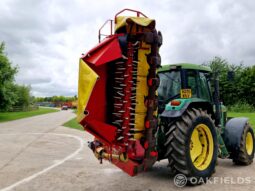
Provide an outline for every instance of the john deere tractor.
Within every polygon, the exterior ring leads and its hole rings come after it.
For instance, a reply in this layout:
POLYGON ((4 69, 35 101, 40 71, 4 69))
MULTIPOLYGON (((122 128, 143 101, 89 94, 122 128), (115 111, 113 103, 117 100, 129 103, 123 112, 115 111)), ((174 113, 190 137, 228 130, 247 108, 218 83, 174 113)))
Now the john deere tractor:
POLYGON ((235 118, 227 120, 227 112, 226 107, 219 102, 219 86, 217 74, 213 74, 210 68, 193 64, 185 64, 166 65, 159 69, 160 85, 158 89, 159 110, 160 124, 157 131, 159 159, 169 158, 169 166, 174 172, 178 172, 184 174, 189 177, 203 178, 210 177, 214 171, 217 159, 217 157, 222 158, 230 158, 237 164, 248 165, 252 163, 254 156, 254 136, 253 131, 249 124, 247 118, 235 118))
POLYGON ((162 32, 155 30, 156 22, 141 12, 129 9, 124 9, 115 15, 114 20, 108 20, 103 26, 109 23, 110 33, 101 41, 101 28, 99 32, 99 44, 81 57, 80 61, 79 76, 78 109, 78 115, 77 119, 84 129, 96 138, 88 144, 99 161, 107 160, 132 176, 144 171, 153 166, 155 162, 164 159, 168 159, 170 168, 173 173, 181 173, 189 177, 206 179, 211 176, 215 169, 217 158, 228 158, 238 165, 248 165, 252 163, 254 156, 254 135, 247 118, 235 118, 228 120, 225 107, 219 100, 219 86, 217 74, 212 73, 210 68, 193 64, 161 65, 159 50, 162 44, 162 32), (125 11, 133 12, 135 16, 122 16, 125 11))

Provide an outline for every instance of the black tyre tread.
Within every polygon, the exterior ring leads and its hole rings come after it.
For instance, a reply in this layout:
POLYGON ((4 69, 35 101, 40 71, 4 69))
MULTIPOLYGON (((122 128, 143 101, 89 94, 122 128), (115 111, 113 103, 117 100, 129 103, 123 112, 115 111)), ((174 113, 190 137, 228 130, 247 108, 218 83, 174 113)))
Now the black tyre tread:
POLYGON ((254 150, 251 156, 248 155, 246 151, 246 136, 247 132, 251 131, 253 134, 253 132, 249 124, 247 123, 244 129, 244 130, 241 140, 240 145, 240 149, 238 155, 233 160, 234 163, 238 165, 249 165, 253 162, 254 154, 254 150))
POLYGON ((181 173, 187 176, 187 177, 191 175, 190 170, 187 165, 186 157, 185 146, 186 141, 189 127, 190 127, 195 119, 199 116, 203 116, 208 118, 213 125, 214 123, 210 115, 205 111, 192 108, 192 109, 186 111, 180 119, 174 123, 170 124, 169 125, 169 130, 166 134, 167 138, 165 145, 167 149, 165 156, 168 158, 169 162, 169 166, 171 170, 174 174, 179 173, 181 173))

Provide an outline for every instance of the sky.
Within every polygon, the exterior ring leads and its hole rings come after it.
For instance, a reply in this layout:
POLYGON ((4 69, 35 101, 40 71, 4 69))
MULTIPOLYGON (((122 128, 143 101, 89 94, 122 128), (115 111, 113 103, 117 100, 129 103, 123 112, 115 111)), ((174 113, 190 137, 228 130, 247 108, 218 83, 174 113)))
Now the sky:
POLYGON ((18 66, 19 70, 15 80, 19 84, 31 85, 33 96, 50 96, 57 95, 72 96, 77 95, 78 71, 78 62, 82 53, 86 53, 98 43, 98 30, 105 20, 112 19, 117 12, 125 8, 129 8, 139 10, 149 17, 156 20, 156 28, 162 32, 163 36, 163 44, 160 50, 162 60, 162 64, 169 64, 185 62, 201 64, 213 59, 216 56, 222 57, 233 64, 238 64, 242 63, 247 66, 255 65, 255 1, 251 0, 240 1, 232 0, 188 0, 184 1, 176 0, 160 0, 156 1, 148 0, 71 0, 0 0, 0 41, 6 42, 6 53, 14 66, 18 66))

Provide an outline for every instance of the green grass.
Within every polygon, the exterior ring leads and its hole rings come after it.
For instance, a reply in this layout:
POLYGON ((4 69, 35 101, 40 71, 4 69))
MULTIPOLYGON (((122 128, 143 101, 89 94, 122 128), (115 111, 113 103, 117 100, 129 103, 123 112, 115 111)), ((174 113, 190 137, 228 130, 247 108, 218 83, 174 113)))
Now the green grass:
POLYGON ((71 128, 80 130, 84 130, 82 126, 79 124, 78 123, 76 120, 76 118, 74 118, 70 120, 63 124, 63 126, 71 128))
POLYGON ((228 117, 245 117, 249 118, 249 122, 255 131, 255 112, 251 113, 240 113, 232 112, 228 112, 228 117))
POLYGON ((34 116, 39 115, 55 112, 58 112, 59 110, 51 108, 45 108, 39 107, 39 109, 38 110, 22 112, 0 112, 0 122, 4 122, 9 121, 20 119, 34 116))

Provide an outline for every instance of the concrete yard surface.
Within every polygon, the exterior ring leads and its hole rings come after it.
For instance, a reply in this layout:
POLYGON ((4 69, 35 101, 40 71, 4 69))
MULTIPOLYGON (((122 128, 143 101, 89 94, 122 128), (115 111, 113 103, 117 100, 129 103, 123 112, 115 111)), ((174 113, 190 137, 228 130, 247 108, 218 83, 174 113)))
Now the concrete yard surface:
POLYGON ((118 191, 122 190, 129 191, 151 191, 176 190, 197 190, 201 191, 206 190, 248 190, 253 191, 255 188, 255 164, 248 166, 234 166, 231 160, 219 160, 213 180, 205 184, 198 186, 187 186, 183 188, 179 188, 174 185, 173 177, 169 171, 166 160, 156 163, 150 171, 142 173, 132 178, 105 160, 101 165, 87 146, 87 141, 93 140, 93 137, 82 131, 71 129, 61 126, 62 124, 75 116, 75 114, 69 111, 62 111, 4 123, 0 123, 0 191, 14 190, 21 191, 31 191, 35 190, 40 191, 55 191, 59 190, 92 191, 97 190, 118 191))

